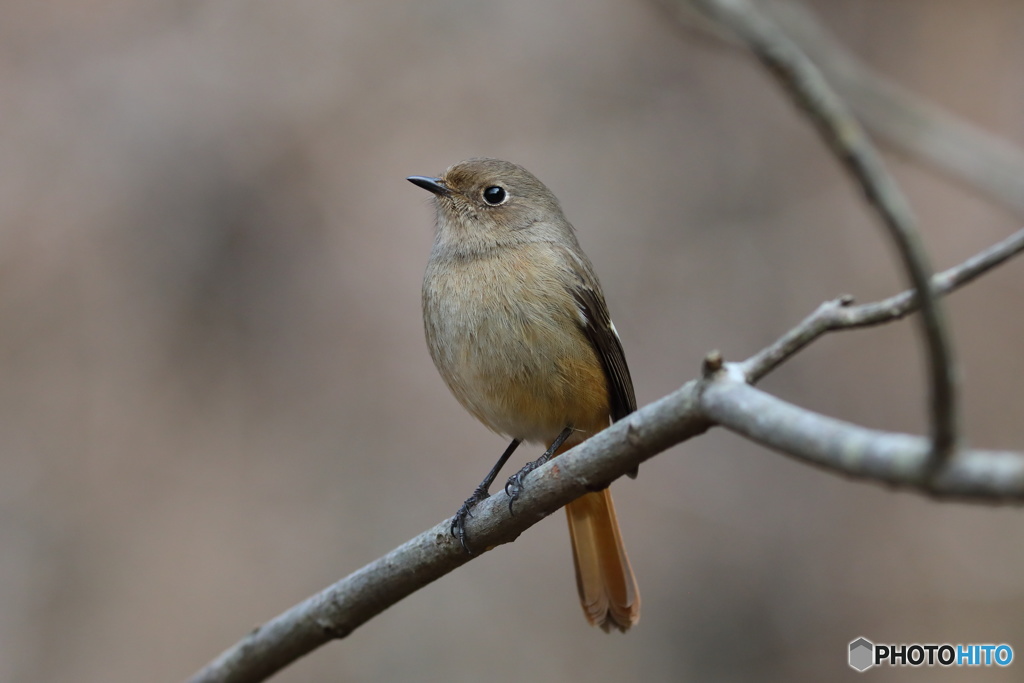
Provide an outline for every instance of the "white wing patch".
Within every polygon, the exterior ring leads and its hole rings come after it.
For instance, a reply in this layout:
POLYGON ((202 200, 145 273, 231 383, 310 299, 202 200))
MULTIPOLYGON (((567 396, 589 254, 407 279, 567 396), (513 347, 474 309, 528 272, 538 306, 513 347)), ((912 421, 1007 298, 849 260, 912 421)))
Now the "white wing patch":
POLYGON ((588 318, 584 309, 578 305, 576 307, 581 321, 585 329, 590 324, 590 320, 588 318))

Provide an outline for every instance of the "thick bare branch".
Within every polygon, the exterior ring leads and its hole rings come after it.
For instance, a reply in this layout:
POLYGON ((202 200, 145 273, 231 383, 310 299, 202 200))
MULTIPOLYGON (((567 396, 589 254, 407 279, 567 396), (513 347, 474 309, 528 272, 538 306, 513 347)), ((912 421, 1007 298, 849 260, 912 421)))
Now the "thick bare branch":
MULTIPOLYGON (((860 129, 802 55, 785 44, 781 49, 772 28, 756 18, 744 37, 761 59, 777 73, 843 159, 889 227, 898 233, 915 289, 874 305, 851 306, 847 300, 831 301, 765 351, 740 364, 723 364, 719 356, 705 362, 705 377, 645 407, 532 473, 512 518, 507 513, 507 497, 501 492, 479 505, 467 525, 471 547, 484 551, 515 539, 521 532, 577 496, 604 486, 670 446, 697 435, 716 423, 765 445, 837 473, 904 486, 923 493, 992 502, 1024 502, 1024 453, 963 451, 936 474, 932 455, 953 447, 956 433, 952 366, 944 361, 941 315, 931 302, 1024 249, 1024 232, 931 280, 923 260, 914 260, 913 218, 860 129), (877 324, 901 317, 922 306, 933 360, 933 440, 867 430, 787 404, 748 386, 828 330, 877 324), (944 386, 939 366, 950 376, 944 386)), ((260 681, 328 641, 340 638, 408 595, 479 555, 466 555, 450 536, 446 520, 250 633, 197 674, 191 681, 260 681)), ((746 11, 742 0, 693 0, 726 12, 746 11)))
MULTIPOLYGON (((853 307, 851 297, 842 297, 824 303, 803 321, 772 344, 740 365, 748 382, 755 383, 766 374, 822 335, 830 331, 873 326, 901 318, 918 309, 918 300, 911 289, 881 301, 853 307)), ((1004 240, 982 251, 960 264, 934 276, 931 281, 932 290, 936 296, 944 295, 968 283, 985 272, 1024 251, 1024 228, 1004 240)))
POLYGON ((815 413, 785 402, 745 383, 742 368, 733 364, 728 364, 703 388, 700 405, 709 419, 728 429, 793 458, 845 475, 908 488, 934 496, 993 503, 1024 503, 1024 457, 1021 453, 962 449, 934 479, 928 477, 929 442, 922 437, 871 430, 815 413))
POLYGON ((496 546, 513 541, 523 531, 585 492, 601 489, 666 448, 703 432, 710 426, 697 412, 697 381, 692 381, 673 393, 645 407, 529 474, 529 484, 517 500, 515 517, 508 514, 508 497, 501 491, 477 506, 465 527, 475 555, 467 555, 449 533, 450 520, 441 523, 249 633, 191 679, 192 683, 260 681, 332 639, 339 639, 406 596, 496 546))
POLYGON ((954 363, 951 338, 943 308, 929 288, 931 269, 909 205, 857 120, 828 84, 816 66, 776 25, 747 0, 689 0, 700 10, 733 32, 777 79, 791 98, 813 122, 827 143, 860 187, 892 237, 913 288, 921 299, 921 321, 927 352, 931 398, 930 421, 933 449, 928 469, 931 474, 938 473, 957 445, 959 420, 957 374, 954 363))
MULTIPOLYGON (((507 515, 507 497, 502 491, 480 504, 466 525, 472 548, 486 550, 514 540, 523 531, 584 492, 601 488, 653 456, 718 424, 784 453, 841 474, 900 485, 931 495, 955 496, 979 502, 1024 502, 1024 453, 963 451, 932 481, 922 479, 928 460, 928 441, 920 437, 867 430, 787 404, 744 384, 754 368, 761 377, 822 333, 824 329, 786 353, 758 354, 743 363, 726 364, 714 353, 704 362, 703 379, 689 382, 675 392, 646 406, 533 472, 517 504, 515 517, 507 515)), ((466 555, 450 534, 446 520, 249 633, 193 677, 192 683, 260 681, 329 641, 340 639, 399 600, 480 555, 466 555)), ((946 294, 1024 250, 1023 231, 935 278, 935 293, 946 294)), ((881 302, 838 310, 851 315, 847 328, 893 320, 910 311, 917 300, 906 292, 881 302)), ((779 341, 818 328, 813 315, 779 341)))

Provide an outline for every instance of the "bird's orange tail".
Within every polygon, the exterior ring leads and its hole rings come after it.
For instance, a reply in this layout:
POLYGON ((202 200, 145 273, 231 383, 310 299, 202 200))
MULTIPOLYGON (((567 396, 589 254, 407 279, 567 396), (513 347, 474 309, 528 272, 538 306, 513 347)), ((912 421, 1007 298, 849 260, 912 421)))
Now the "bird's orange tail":
POLYGON ((588 621, 608 632, 614 627, 624 632, 639 621, 641 600, 637 585, 622 540, 610 491, 606 489, 598 492, 589 493, 566 506, 579 594, 584 613, 588 621))

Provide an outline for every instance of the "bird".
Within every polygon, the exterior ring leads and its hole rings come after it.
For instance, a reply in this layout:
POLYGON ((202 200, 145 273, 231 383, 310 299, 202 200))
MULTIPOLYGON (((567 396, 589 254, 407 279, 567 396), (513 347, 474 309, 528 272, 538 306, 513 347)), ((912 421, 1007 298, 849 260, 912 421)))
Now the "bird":
MULTIPOLYGON (((452 519, 451 532, 469 553, 464 521, 475 505, 490 495, 489 488, 520 442, 546 445, 544 454, 507 479, 510 512, 535 468, 636 410, 635 393, 619 335, 610 317, 600 283, 554 193, 523 166, 497 159, 474 158, 452 165, 439 177, 411 176, 406 179, 433 194, 437 226, 422 286, 424 328, 430 355, 445 383, 462 406, 488 428, 511 439, 510 445, 452 519)), ((614 629, 625 632, 639 621, 641 596, 622 539, 610 490, 591 491, 566 506, 578 593, 586 620, 608 632, 614 629)))

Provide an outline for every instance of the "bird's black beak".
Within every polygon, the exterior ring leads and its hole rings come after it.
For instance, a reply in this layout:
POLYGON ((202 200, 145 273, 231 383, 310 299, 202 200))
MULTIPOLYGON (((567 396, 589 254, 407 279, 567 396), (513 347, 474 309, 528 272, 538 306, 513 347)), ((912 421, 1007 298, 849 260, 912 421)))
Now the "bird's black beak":
POLYGON ((406 179, 416 185, 438 196, 447 196, 451 195, 451 191, 440 178, 417 176, 411 176, 406 179))

